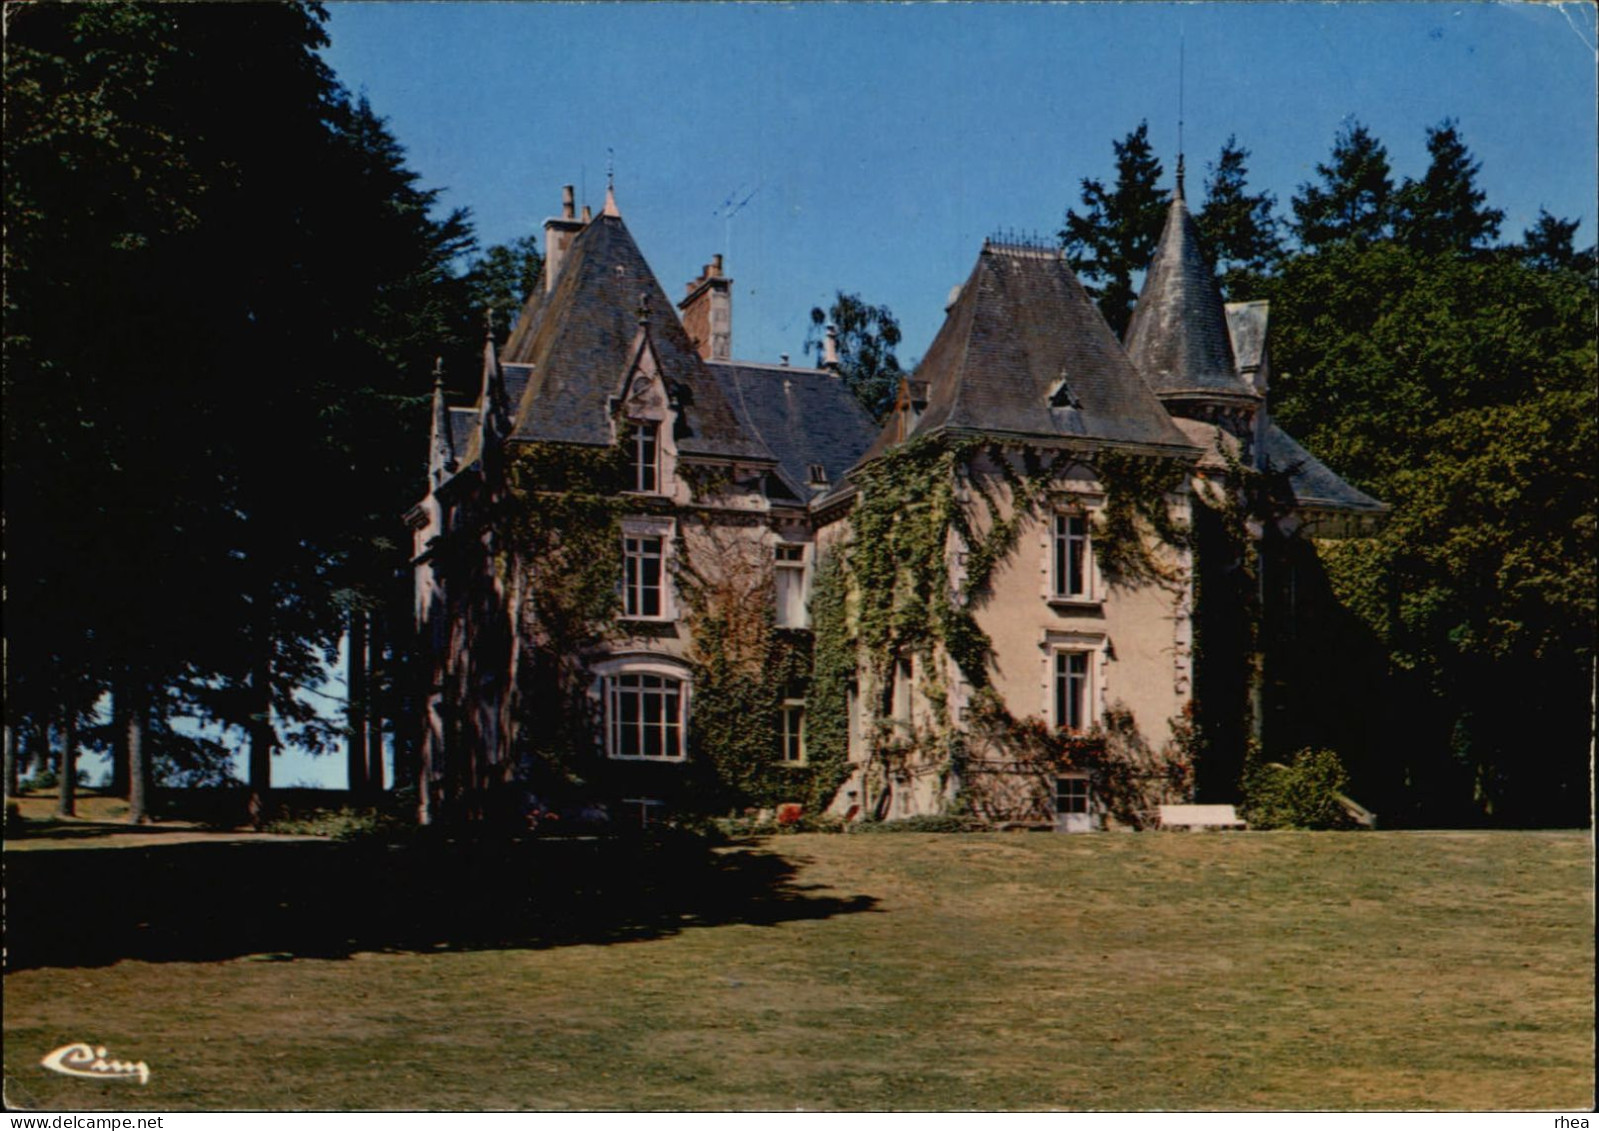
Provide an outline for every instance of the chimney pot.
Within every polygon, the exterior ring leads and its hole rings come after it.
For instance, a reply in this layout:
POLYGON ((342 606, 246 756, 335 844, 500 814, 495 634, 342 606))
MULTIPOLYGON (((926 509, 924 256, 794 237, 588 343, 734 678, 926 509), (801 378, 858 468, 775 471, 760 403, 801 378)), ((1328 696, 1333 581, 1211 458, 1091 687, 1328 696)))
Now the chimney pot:
POLYGON ((562 218, 571 219, 575 217, 575 211, 574 204, 575 200, 574 185, 564 185, 562 192, 562 218))
POLYGON ((826 327, 826 333, 824 341, 824 367, 834 368, 838 366, 837 333, 836 326, 830 323, 826 327))
POLYGON ((581 221, 586 224, 592 221, 592 210, 590 205, 585 204, 582 209, 581 221))
POLYGON ((790 356, 787 352, 780 354, 780 365, 783 367, 788 367, 790 356))
POLYGON ((707 269, 707 274, 712 277, 720 277, 723 269, 723 258, 722 254, 718 253, 713 256, 712 264, 707 269))

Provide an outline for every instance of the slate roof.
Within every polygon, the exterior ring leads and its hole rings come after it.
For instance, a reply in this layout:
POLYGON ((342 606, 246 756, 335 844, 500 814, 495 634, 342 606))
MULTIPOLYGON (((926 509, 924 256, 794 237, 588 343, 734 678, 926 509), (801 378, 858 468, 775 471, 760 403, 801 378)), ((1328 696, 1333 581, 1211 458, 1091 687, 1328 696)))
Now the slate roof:
POLYGON ((861 458, 878 433, 878 426, 833 371, 738 362, 710 362, 706 366, 738 413, 778 459, 780 474, 796 498, 804 501, 821 495, 861 458), (827 485, 813 485, 810 481, 810 465, 819 465, 826 471, 827 485))
POLYGON ((1224 306, 1227 329, 1235 360, 1241 374, 1260 368, 1265 361, 1267 336, 1269 325, 1269 301, 1254 301, 1253 302, 1229 303, 1224 306))
POLYGON ((611 443, 610 398, 619 394, 638 330, 640 297, 644 295, 650 315, 650 336, 661 365, 662 376, 679 405, 676 439, 680 453, 774 461, 772 453, 743 427, 719 386, 690 344, 672 306, 619 215, 596 216, 575 238, 564 256, 554 289, 545 294, 542 282, 522 312, 500 356, 507 373, 527 374, 523 394, 513 408, 512 440, 562 442, 599 445, 611 443))
POLYGON ((1376 514, 1388 511, 1390 507, 1347 483, 1273 422, 1267 426, 1263 442, 1263 452, 1268 468, 1289 472, 1290 484, 1297 503, 1306 508, 1364 512, 1376 514))
MULTIPOLYGON (((913 437, 944 429, 979 431, 1045 439, 1066 438, 1191 451, 1191 445, 1177 429, 1057 250, 988 242, 913 378, 928 382, 927 404, 909 435, 913 437)), ((867 454, 868 460, 887 450, 899 436, 893 419, 867 454)))
POLYGON ((449 421, 451 436, 451 445, 458 459, 471 448, 475 453, 479 413, 476 407, 450 407, 449 412, 449 421))
POLYGON ((1252 396, 1252 391, 1239 375, 1228 330, 1228 322, 1210 264, 1203 253, 1198 229, 1180 193, 1171 202, 1160 243, 1148 271, 1125 336, 1127 353, 1156 392, 1164 396, 1188 393, 1252 396))

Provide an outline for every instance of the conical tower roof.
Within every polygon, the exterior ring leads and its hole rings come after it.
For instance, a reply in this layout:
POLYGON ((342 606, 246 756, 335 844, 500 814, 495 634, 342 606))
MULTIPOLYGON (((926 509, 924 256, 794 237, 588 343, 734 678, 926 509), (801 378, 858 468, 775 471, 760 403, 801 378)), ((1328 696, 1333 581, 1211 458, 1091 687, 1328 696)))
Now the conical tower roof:
POLYGON ((939 431, 977 432, 1038 440, 1077 440, 1188 453, 1192 448, 1133 365, 1057 248, 988 242, 913 378, 928 385, 926 408, 907 437, 892 419, 864 459, 873 459, 901 440, 939 431))
MULTIPOLYGON (((620 216, 604 213, 587 224, 571 243, 549 293, 537 287, 501 354, 508 387, 523 389, 512 408, 514 440, 598 444, 612 442, 611 402, 636 355, 641 295, 649 309, 670 312, 673 308, 620 216)), ((653 319, 648 336, 663 379, 677 402, 676 442, 680 452, 776 462, 770 451, 750 433, 699 356, 675 316, 653 319)))
POLYGON ((1165 227, 1124 338, 1127 352, 1156 393, 1163 397, 1200 395, 1255 396, 1239 374, 1232 351, 1224 306, 1210 265, 1202 249, 1199 230, 1185 202, 1180 184, 1168 211, 1165 227))

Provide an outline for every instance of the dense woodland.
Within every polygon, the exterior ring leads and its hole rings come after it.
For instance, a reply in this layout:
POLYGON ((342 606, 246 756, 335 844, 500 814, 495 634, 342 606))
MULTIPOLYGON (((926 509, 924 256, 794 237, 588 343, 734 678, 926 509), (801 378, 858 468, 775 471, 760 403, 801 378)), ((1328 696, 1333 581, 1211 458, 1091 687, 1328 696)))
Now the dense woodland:
MULTIPOLYGON (((393 742, 396 785, 411 771, 410 582, 402 515, 421 488, 428 398, 439 366, 452 391, 472 392, 487 307, 499 336, 541 265, 532 237, 480 251, 465 211, 442 213, 374 109, 345 91, 319 58, 325 15, 311 5, 39 5, 10 15, 5 70, 5 600, 7 781, 53 767, 70 811, 75 751, 105 750, 138 821, 152 784, 205 785, 231 781, 230 747, 172 723, 201 718, 250 751, 248 777, 258 815, 270 807, 272 754, 288 742, 346 758, 358 790, 381 784, 382 747, 393 742), (350 697, 333 712, 311 692, 347 636, 350 697)), ((1379 536, 1323 548, 1324 579, 1349 613, 1327 742, 1339 747, 1366 802, 1401 823, 1584 823, 1595 630, 1595 252, 1572 246, 1578 220, 1547 215, 1515 239, 1479 188, 1461 125, 1445 121, 1428 131, 1429 167, 1398 175, 1377 138, 1351 123, 1281 216, 1275 198, 1248 185, 1248 151, 1231 138, 1191 195, 1229 299, 1272 300, 1275 415, 1344 477, 1394 507, 1379 536)), ((1062 247, 1119 332, 1160 232, 1170 182, 1141 125, 1114 145, 1115 178, 1084 181, 1060 232, 1062 247)), ((900 373, 893 313, 842 290, 823 319, 839 324, 845 379, 881 415, 900 373)))

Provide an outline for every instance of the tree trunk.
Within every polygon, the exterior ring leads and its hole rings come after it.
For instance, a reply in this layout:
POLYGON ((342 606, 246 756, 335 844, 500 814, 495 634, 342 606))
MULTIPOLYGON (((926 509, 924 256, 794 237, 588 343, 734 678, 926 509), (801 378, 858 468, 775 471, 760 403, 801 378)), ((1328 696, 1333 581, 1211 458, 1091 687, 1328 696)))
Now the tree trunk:
POLYGON ((367 614, 359 609, 350 611, 347 647, 347 766, 348 788, 351 794, 359 795, 367 793, 367 614))
POLYGON ((77 754, 77 715, 75 710, 69 709, 65 714, 63 722, 63 745, 59 760, 57 817, 75 817, 77 754))
POLYGON ((112 737, 110 753, 110 774, 109 791, 112 796, 131 800, 130 791, 130 764, 128 740, 131 726, 128 705, 128 691, 126 685, 113 690, 112 719, 112 737))
POLYGON ((127 761, 128 803, 128 823, 137 825, 148 822, 148 789, 151 778, 145 744, 146 706, 141 688, 136 688, 130 678, 123 696, 119 697, 125 722, 117 744, 125 747, 127 761))
POLYGON ((252 825, 260 829, 271 816, 273 732, 271 716, 271 644, 267 595, 258 603, 260 627, 253 642, 255 653, 250 679, 251 708, 249 718, 249 817, 252 825))
POLYGON ((19 780, 17 750, 17 731, 8 722, 3 729, 4 753, 4 796, 7 803, 18 795, 19 780))
POLYGON ((382 793, 385 783, 383 726, 386 714, 387 698, 386 670, 384 664, 385 633, 382 613, 374 612, 369 615, 367 682, 368 693, 367 780, 368 789, 375 795, 382 793))

